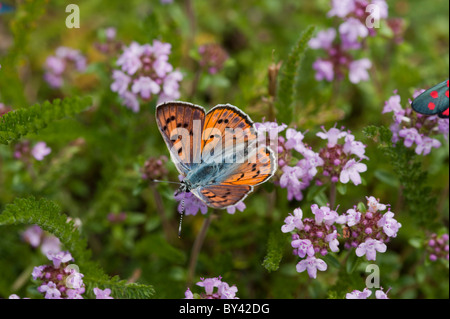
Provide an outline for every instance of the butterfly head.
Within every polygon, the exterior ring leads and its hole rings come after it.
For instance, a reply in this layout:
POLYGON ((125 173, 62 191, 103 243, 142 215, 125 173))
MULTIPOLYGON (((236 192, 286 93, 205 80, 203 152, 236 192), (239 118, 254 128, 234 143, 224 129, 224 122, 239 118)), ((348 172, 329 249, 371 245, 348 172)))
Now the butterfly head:
POLYGON ((191 184, 188 180, 183 180, 180 182, 180 186, 179 188, 175 194, 175 196, 179 195, 180 193, 184 193, 188 192, 192 189, 191 184))

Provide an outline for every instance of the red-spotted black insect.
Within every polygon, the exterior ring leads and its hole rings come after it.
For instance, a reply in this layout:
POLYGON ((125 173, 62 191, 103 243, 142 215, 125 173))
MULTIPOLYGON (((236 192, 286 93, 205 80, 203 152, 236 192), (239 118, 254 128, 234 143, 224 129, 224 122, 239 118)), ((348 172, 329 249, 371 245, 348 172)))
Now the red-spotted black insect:
POLYGON ((427 90, 417 97, 412 103, 412 107, 416 112, 427 115, 433 115, 437 114, 440 118, 449 118, 449 80, 444 81, 427 90))

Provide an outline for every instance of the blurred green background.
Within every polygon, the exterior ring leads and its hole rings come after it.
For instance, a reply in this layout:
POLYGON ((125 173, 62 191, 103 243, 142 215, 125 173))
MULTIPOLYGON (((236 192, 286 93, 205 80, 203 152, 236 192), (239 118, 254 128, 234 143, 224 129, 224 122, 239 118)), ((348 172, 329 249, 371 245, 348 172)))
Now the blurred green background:
MULTIPOLYGON (((82 219, 82 235, 87 238, 94 257, 107 273, 154 286, 156 298, 183 298, 191 249, 205 217, 200 215, 184 218, 183 238, 179 241, 176 231, 178 220, 172 185, 143 185, 140 171, 148 157, 169 154, 154 121, 154 102, 141 105, 141 113, 135 114, 122 106, 117 94, 110 91, 112 58, 99 53, 94 44, 101 41, 103 29, 111 27, 117 28, 117 39, 128 45, 134 40, 142 44, 158 39, 173 44, 170 62, 184 73, 180 99, 208 107, 224 103, 236 105, 258 122, 268 116, 267 96, 268 66, 284 60, 303 31, 311 24, 320 30, 337 25, 335 20, 326 17, 331 1, 268 0, 222 1, 175 0, 172 4, 163 5, 158 1, 80 1, 81 29, 69 29, 65 27, 67 1, 24 1, 13 3, 28 10, 0 16, 0 101, 16 109, 56 98, 90 95, 94 100, 94 108, 74 118, 56 122, 38 134, 26 136, 33 141, 45 141, 52 149, 52 159, 28 167, 13 158, 14 145, 0 147, 0 211, 15 198, 31 194, 57 201, 68 216, 82 219), (80 50, 88 57, 88 72, 77 76, 60 90, 52 90, 43 80, 45 59, 61 45, 80 50), (198 46, 210 42, 220 44, 230 54, 225 66, 217 75, 202 74, 196 90, 192 90, 197 67, 198 46), (158 205, 159 195, 163 203, 163 213, 174 232, 164 232, 158 205), (107 214, 126 212, 126 221, 116 223, 108 222, 107 214), (82 141, 73 152, 69 149, 78 138, 82 141)), ((429 263, 423 244, 429 232, 448 232, 448 143, 423 158, 423 169, 428 172, 426 183, 439 196, 438 217, 422 225, 399 200, 399 182, 392 166, 374 142, 365 138, 361 131, 368 125, 390 125, 391 117, 380 113, 385 102, 397 88, 405 106, 415 89, 428 87, 448 78, 449 58, 449 2, 444 0, 430 1, 389 1, 389 17, 403 19, 405 27, 402 44, 395 43, 388 33, 369 39, 366 48, 356 54, 370 58, 373 64, 370 81, 354 85, 345 80, 337 84, 315 81, 312 64, 322 52, 310 50, 305 55, 297 82, 296 113, 291 125, 302 131, 309 130, 306 140, 317 149, 322 142, 314 137, 320 126, 345 126, 367 145, 368 168, 361 186, 348 185, 346 192, 336 197, 341 213, 371 195, 391 206, 402 226, 398 236, 388 244, 388 251, 376 257, 381 273, 381 284, 385 289, 392 287, 390 298, 449 298, 448 262, 429 263)), ((300 206, 308 217, 312 216, 309 208, 316 198, 311 195, 301 202, 287 202, 286 191, 268 182, 245 200, 247 210, 231 215, 221 211, 213 219, 200 254, 194 278, 222 276, 224 281, 237 285, 239 298, 343 298, 348 291, 364 289, 366 261, 351 273, 331 265, 314 280, 294 269, 298 259, 290 253, 289 236, 285 236, 283 256, 278 270, 270 272, 262 266, 270 233, 279 231, 285 217, 300 206)), ((37 298, 36 286, 28 275, 34 266, 46 263, 46 258, 20 239, 25 226, 0 227, 0 297, 7 298, 11 293, 37 298)), ((169 180, 178 180, 175 166, 168 162, 169 180)), ((335 257, 343 263, 347 252, 343 250, 335 257)))

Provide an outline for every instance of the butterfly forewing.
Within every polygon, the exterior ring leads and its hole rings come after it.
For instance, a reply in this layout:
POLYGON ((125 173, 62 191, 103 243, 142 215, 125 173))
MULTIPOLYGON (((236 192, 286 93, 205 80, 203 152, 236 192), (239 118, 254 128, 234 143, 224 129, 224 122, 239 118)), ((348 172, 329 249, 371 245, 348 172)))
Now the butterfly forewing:
POLYGON ((176 165, 180 173, 184 175, 192 168, 194 164, 200 162, 201 148, 201 132, 203 127, 205 116, 205 112, 202 107, 188 103, 180 102, 167 102, 157 106, 156 113, 157 124, 165 142, 170 151, 172 159, 176 165))
POLYGON ((440 118, 449 118, 449 80, 447 80, 427 90, 417 97, 412 103, 412 107, 416 112, 427 115, 433 115, 437 114, 440 118))

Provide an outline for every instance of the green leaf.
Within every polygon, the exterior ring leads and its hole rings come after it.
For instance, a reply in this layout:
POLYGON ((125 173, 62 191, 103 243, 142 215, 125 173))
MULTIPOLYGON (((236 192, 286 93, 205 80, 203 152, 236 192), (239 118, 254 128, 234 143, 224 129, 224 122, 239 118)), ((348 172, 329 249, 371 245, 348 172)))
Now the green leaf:
POLYGON ((69 98, 62 100, 56 99, 51 103, 47 101, 41 105, 37 104, 28 108, 22 108, 8 113, 2 116, 0 120, 0 144, 8 144, 12 141, 17 140, 23 136, 31 133, 35 133, 44 128, 53 122, 80 113, 92 104, 92 99, 89 97, 77 98, 69 98))
POLYGON ((347 186, 346 184, 338 183, 336 187, 336 188, 339 193, 339 194, 344 195, 347 193, 347 186))
POLYGON ((61 208, 54 202, 43 198, 38 200, 33 197, 17 199, 11 204, 7 205, 4 210, 0 215, 0 226, 25 224, 36 225, 58 237, 67 250, 70 252, 84 276, 83 280, 86 285, 86 289, 87 293, 92 294, 93 288, 97 287, 102 289, 107 288, 111 289, 113 298, 148 298, 155 294, 152 286, 132 283, 132 285, 116 277, 111 278, 103 272, 99 265, 91 260, 91 251, 87 249, 87 243, 86 239, 82 238, 79 231, 74 226, 73 221, 68 222, 65 214, 61 213, 61 208))
POLYGON ((328 255, 323 256, 323 258, 327 264, 329 264, 333 266, 334 267, 339 269, 341 266, 340 262, 336 259, 336 257, 331 254, 326 254, 328 255))
POLYGON ((296 86, 296 79, 305 53, 308 47, 308 43, 314 34, 315 28, 314 26, 309 26, 302 34, 299 40, 293 48, 290 53, 287 60, 283 65, 280 74, 277 92, 277 96, 275 106, 277 110, 277 120, 286 123, 290 123, 293 119, 294 107, 293 102, 295 98, 296 94, 295 90, 296 86))
POLYGON ((349 252, 349 256, 346 263, 346 270, 348 274, 352 274, 359 264, 361 259, 359 258, 353 250, 352 250, 350 251, 349 252))
POLYGON ((366 213, 367 211, 367 209, 364 203, 360 202, 357 205, 358 211, 360 211, 362 213, 366 213))
POLYGON ((283 233, 278 229, 271 232, 269 236, 267 247, 267 254, 262 264, 269 272, 278 270, 280 262, 281 262, 283 254, 283 247, 285 243, 285 237, 283 233))

